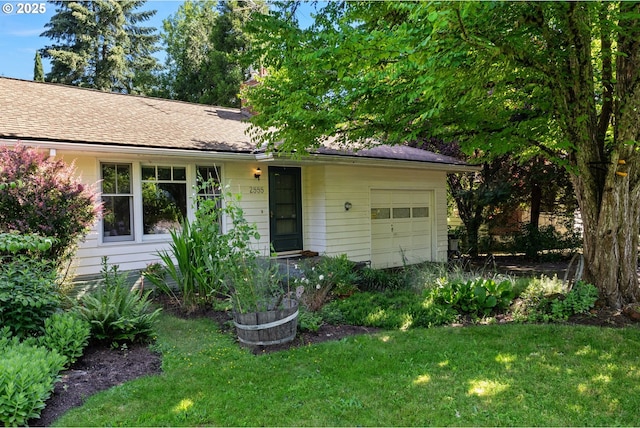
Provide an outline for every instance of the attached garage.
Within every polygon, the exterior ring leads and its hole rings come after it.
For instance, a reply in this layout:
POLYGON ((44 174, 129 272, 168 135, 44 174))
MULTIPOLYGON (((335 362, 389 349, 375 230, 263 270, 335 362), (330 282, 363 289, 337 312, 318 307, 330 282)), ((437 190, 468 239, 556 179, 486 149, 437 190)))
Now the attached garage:
POLYGON ((372 256, 371 263, 373 268, 388 268, 434 260, 433 255, 436 251, 436 243, 434 238, 432 208, 434 196, 434 192, 430 190, 371 189, 371 242, 372 256))

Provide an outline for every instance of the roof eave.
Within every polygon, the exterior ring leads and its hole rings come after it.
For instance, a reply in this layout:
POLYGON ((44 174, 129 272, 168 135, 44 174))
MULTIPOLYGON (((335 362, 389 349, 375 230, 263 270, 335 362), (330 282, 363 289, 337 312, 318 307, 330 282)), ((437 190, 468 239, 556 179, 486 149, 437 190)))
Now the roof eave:
POLYGON ((479 166, 464 164, 454 164, 435 162, 406 160, 402 159, 377 158, 342 155, 316 154, 308 154, 298 158, 298 157, 287 155, 261 152, 256 154, 256 160, 264 162, 268 162, 277 160, 295 163, 316 163, 329 161, 331 164, 373 166, 402 166, 403 168, 424 169, 443 171, 452 173, 465 172, 474 172, 480 170, 479 166))

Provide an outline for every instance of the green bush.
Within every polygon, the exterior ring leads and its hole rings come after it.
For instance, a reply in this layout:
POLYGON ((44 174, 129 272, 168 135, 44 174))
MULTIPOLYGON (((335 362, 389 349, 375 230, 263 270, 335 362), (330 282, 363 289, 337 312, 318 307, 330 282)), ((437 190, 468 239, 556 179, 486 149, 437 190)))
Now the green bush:
POLYGON ((365 291, 370 291, 401 290, 411 288, 411 282, 408 277, 406 269, 376 269, 365 267, 359 273, 359 277, 357 285, 360 290, 365 291))
POLYGON ((0 324, 9 327, 16 336, 23 337, 42 334, 45 321, 61 306, 62 298, 56 283, 57 277, 56 269, 53 263, 24 255, 20 255, 0 263, 0 324))
POLYGON ((322 324, 323 320, 322 316, 318 313, 309 311, 303 306, 299 307, 298 324, 298 329, 303 332, 307 331, 312 332, 317 332, 322 324))
POLYGON ((106 260, 103 260, 103 282, 99 288, 81 297, 78 311, 82 318, 90 324, 92 337, 99 341, 112 342, 126 341, 130 342, 146 340, 154 335, 154 325, 160 313, 161 309, 152 310, 152 303, 149 297, 150 291, 144 292, 132 291, 127 288, 127 274, 118 271, 118 266, 107 267, 106 260))
POLYGON ((571 315, 587 313, 590 309, 594 307, 595 303, 598 298, 598 290, 594 285, 586 283, 582 281, 578 281, 564 297, 563 299, 555 299, 552 303, 551 308, 551 312, 554 320, 567 320, 571 315))
POLYGON ((567 320, 571 315, 586 313, 594 306, 598 296, 598 289, 593 285, 578 281, 568 293, 563 290, 561 282, 556 279, 555 281, 534 281, 523 291, 513 310, 514 318, 517 321, 540 322, 558 322, 567 320))
POLYGON ((0 233, 0 256, 5 255, 13 256, 22 253, 30 254, 35 257, 40 257, 42 253, 44 253, 51 249, 55 241, 53 238, 39 236, 39 235, 30 233, 22 234, 15 232, 9 233, 0 233))
POLYGON ((552 225, 543 226, 536 228, 529 224, 525 224, 518 232, 511 237, 510 248, 512 252, 517 253, 523 252, 529 257, 538 257, 543 251, 556 250, 573 250, 580 247, 582 242, 580 235, 576 232, 572 231, 562 234, 552 225))
POLYGON ((84 350, 88 344, 91 332, 91 327, 88 322, 80 318, 78 314, 74 312, 60 312, 54 314, 45 321, 44 335, 38 337, 38 343, 48 349, 56 351, 67 358, 68 364, 72 364, 83 354, 84 350))
POLYGON ((511 281, 506 280, 498 282, 492 279, 477 278, 477 279, 465 281, 446 281, 438 287, 433 289, 433 296, 436 302, 450 306, 454 309, 463 313, 478 316, 488 316, 491 312, 507 309, 515 295, 511 281))
POLYGON ((38 418, 53 389, 55 383, 59 378, 58 374, 63 368, 67 359, 57 352, 42 347, 21 343, 15 338, 11 339, 7 338, 8 328, 0 338, 0 421, 7 426, 25 426, 29 419, 38 418))

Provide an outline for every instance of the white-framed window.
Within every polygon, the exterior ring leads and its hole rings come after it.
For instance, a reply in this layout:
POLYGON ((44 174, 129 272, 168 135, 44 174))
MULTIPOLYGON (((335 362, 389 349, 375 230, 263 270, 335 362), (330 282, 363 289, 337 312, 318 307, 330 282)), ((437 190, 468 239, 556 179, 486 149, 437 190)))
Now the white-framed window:
POLYGON ((144 235, 168 234, 170 230, 179 230, 182 219, 187 216, 187 181, 186 166, 142 165, 141 172, 143 219, 144 235))
POLYGON ((123 163, 102 163, 101 167, 103 214, 102 224, 103 242, 130 241, 134 240, 133 225, 133 207, 132 176, 132 165, 123 163))

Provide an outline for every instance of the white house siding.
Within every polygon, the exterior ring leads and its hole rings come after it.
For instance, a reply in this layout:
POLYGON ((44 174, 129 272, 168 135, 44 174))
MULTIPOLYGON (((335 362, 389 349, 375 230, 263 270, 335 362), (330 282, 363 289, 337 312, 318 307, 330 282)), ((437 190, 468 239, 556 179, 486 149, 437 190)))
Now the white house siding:
POLYGON ((326 202, 325 254, 332 255, 347 254, 352 261, 371 261, 371 203, 370 199, 371 189, 414 190, 433 191, 432 207, 435 215, 432 232, 434 236, 434 247, 432 252, 435 261, 446 261, 447 242, 446 183, 446 172, 430 171, 405 167, 372 167, 353 165, 326 165, 323 177, 326 202), (350 202, 353 207, 347 212, 344 207, 345 202, 350 202))
MULTIPOLYGON (((69 162, 74 161, 84 183, 89 184, 96 184, 99 179, 100 162, 118 162, 134 164, 133 173, 141 171, 137 165, 146 164, 157 164, 187 167, 187 186, 192 187, 195 183, 195 166, 217 166, 221 168, 223 183, 228 184, 231 193, 242 193, 241 202, 247 221, 256 223, 262 239, 254 245, 265 254, 269 254, 268 193, 267 180, 254 178, 254 170, 260 166, 258 162, 234 162, 203 158, 193 158, 140 156, 105 154, 93 154, 89 155, 77 152, 62 152, 58 150, 57 157, 69 162)), ((98 222, 79 245, 74 262, 73 271, 77 276, 94 275, 100 272, 103 257, 108 257, 109 265, 118 265, 121 270, 141 270, 151 263, 160 261, 157 252, 169 249, 170 235, 144 236, 136 233, 134 241, 118 242, 102 242, 100 230, 102 223, 98 222)), ((140 181, 134 177, 134 222, 136 230, 142 230, 141 209, 141 202, 139 197, 140 181)), ((188 215, 193 216, 191 201, 188 201, 188 215)))
MULTIPOLYGON (((442 171, 429 171, 408 166, 396 167, 369 166, 337 164, 316 165, 304 162, 300 165, 302 173, 303 224, 304 249, 328 255, 347 254, 352 261, 365 262, 371 261, 371 204, 370 197, 372 189, 416 190, 433 191, 432 211, 435 216, 432 232, 434 236, 433 254, 436 261, 445 261, 447 246, 446 203, 446 173, 442 171), (350 210, 345 210, 345 202, 352 204, 350 210)), ((75 161, 77 170, 82 172, 82 182, 94 185, 99 179, 100 162, 115 162, 132 163, 134 176, 139 173, 141 164, 187 166, 188 187, 195 183, 195 166, 220 166, 223 183, 228 184, 232 193, 241 193, 241 205, 247 220, 256 224, 262 239, 254 245, 266 256, 269 252, 269 196, 267 164, 252 160, 220 160, 204 157, 193 157, 86 153, 58 150, 57 157, 69 162, 75 161), (257 167, 262 169, 260 181, 253 176, 257 167)), ((169 235, 149 236, 135 235, 135 241, 119 242, 102 242, 99 222, 80 244, 75 261, 75 273, 80 276, 100 273, 102 257, 108 257, 109 263, 119 265, 121 270, 142 270, 150 263, 159 261, 157 252, 169 249, 169 235)), ((140 191, 140 181, 134 179, 135 230, 142 230, 140 191)), ((189 205, 189 216, 194 215, 189 205)))
POLYGON ((304 248, 317 252, 321 254, 326 252, 327 246, 326 227, 327 229, 326 198, 326 166, 307 166, 302 169, 303 221, 303 236, 304 248))

